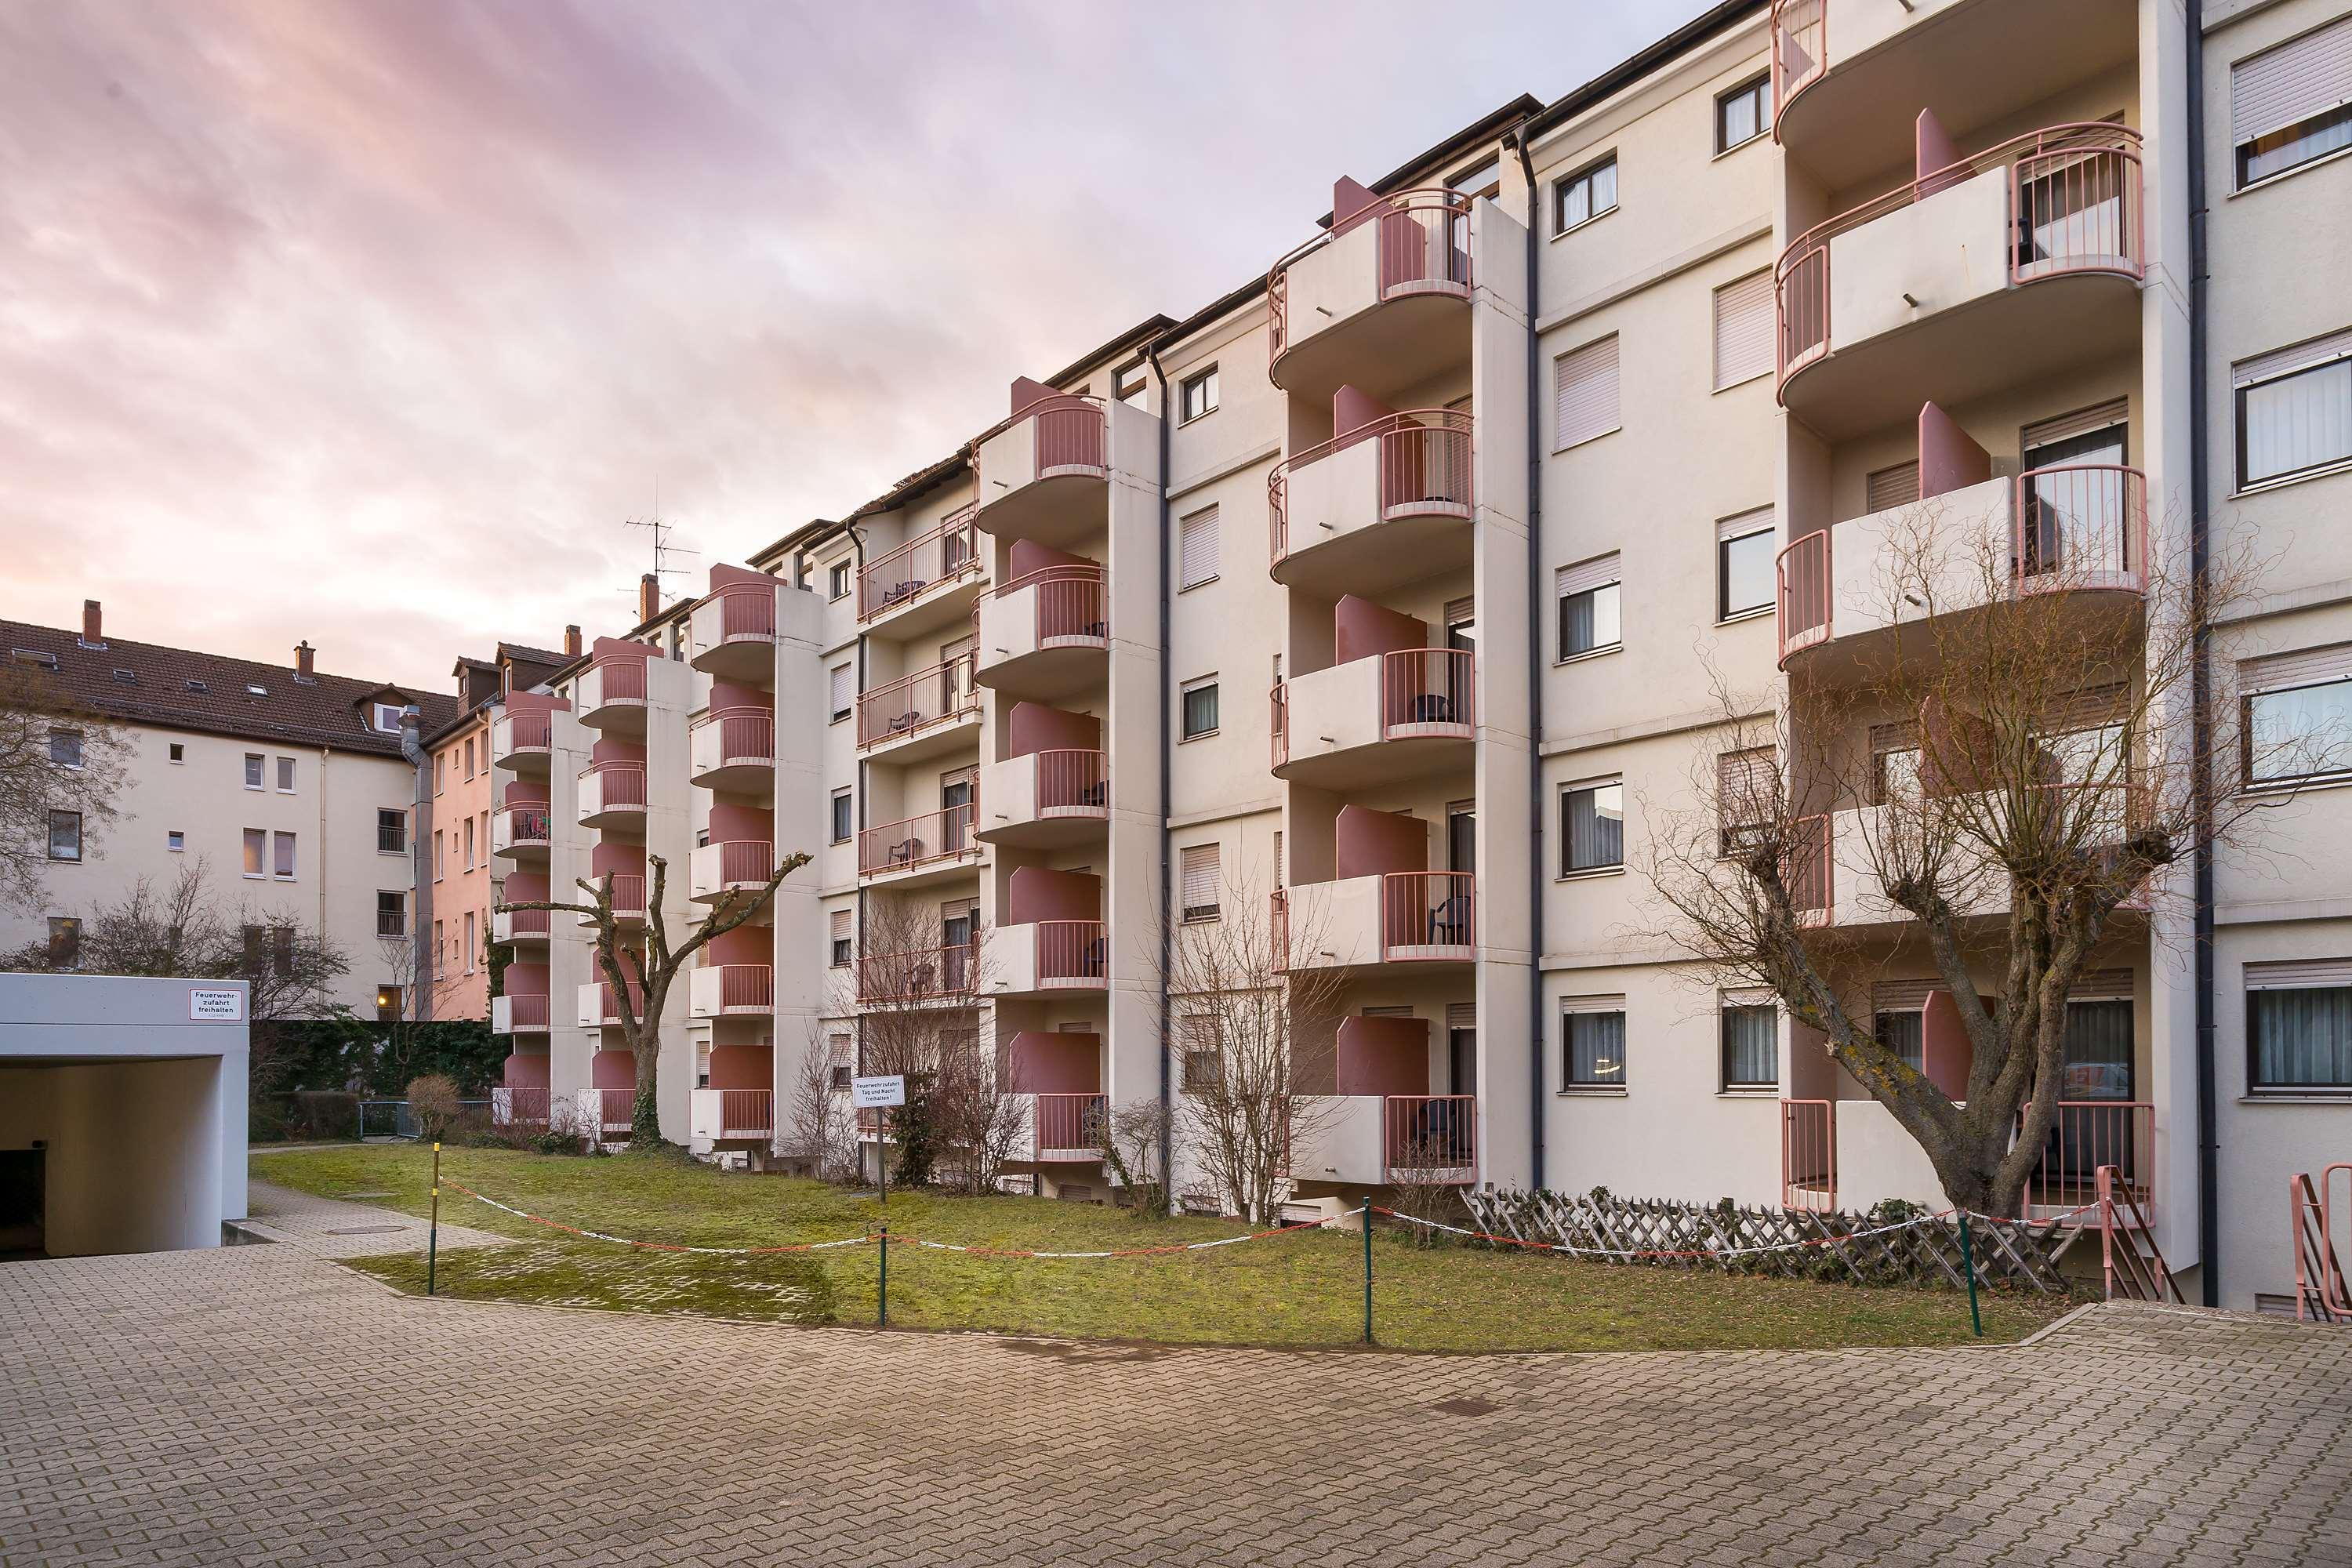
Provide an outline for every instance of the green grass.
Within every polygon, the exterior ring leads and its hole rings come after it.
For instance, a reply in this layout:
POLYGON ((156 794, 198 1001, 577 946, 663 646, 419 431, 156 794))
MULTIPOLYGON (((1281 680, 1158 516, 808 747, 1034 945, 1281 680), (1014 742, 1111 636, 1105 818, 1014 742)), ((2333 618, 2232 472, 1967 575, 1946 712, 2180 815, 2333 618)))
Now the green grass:
MULTIPOLYGON (((1142 1220, 1125 1211, 1030 1199, 894 1192, 888 1205, 808 1180, 724 1172, 675 1156, 545 1157, 499 1150, 450 1150, 443 1154, 445 1177, 551 1220, 642 1239, 715 1247, 803 1244, 890 1227, 890 1317, 895 1327, 1005 1331, 1130 1340, 1310 1346, 1357 1343, 1362 1330, 1362 1244, 1360 1236, 1309 1231, 1199 1253, 1098 1262, 984 1258, 914 1247, 905 1238, 1048 1251, 1135 1247, 1234 1236, 1245 1227, 1216 1219, 1142 1220)), ((1375 1332, 1383 1346, 1426 1351, 1779 1349, 1958 1343, 1971 1340, 1965 1300, 1953 1292, 1878 1289, 1617 1266, 1454 1246, 1423 1250, 1386 1230, 1374 1236, 1375 1332)), ((436 1289, 456 1297, 818 1323, 869 1324, 875 1320, 877 1256, 874 1247, 748 1258, 652 1252, 573 1237, 513 1218, 444 1188, 443 1220, 516 1237, 516 1246, 443 1252, 436 1289)), ((320 1195, 390 1194, 361 1199, 421 1215, 427 1212, 431 1152, 415 1144, 253 1153, 255 1176, 320 1195)), ((1990 1291, 1983 1300, 1986 1340, 2015 1340, 2045 1325, 2072 1303, 1990 1291)), ((423 1291, 425 1258, 417 1254, 353 1263, 404 1289, 423 1291)))

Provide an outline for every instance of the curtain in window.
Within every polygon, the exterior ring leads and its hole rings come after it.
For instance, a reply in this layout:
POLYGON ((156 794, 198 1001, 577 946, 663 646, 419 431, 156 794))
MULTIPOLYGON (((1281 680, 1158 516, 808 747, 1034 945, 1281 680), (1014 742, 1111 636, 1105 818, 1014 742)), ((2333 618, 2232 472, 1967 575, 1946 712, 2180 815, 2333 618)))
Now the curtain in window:
POLYGON ((1875 1022, 1875 1035, 1878 1041, 1913 1069, 1924 1072, 1924 1013, 1911 1011, 1878 1013, 1875 1022))
POLYGON ((2241 391, 2244 449, 2243 481, 2253 483, 2352 456, 2352 359, 2340 361, 2241 391))
POLYGON ((1568 1082, 1576 1085, 1622 1085, 1624 1081, 1625 1016, 1621 1012, 1570 1014, 1566 1018, 1569 1062, 1568 1082))
POLYGON ((1579 869, 1622 864, 1622 785, 1613 784, 1570 792, 1568 796, 1568 840, 1570 869, 1579 869))
POLYGON ((2070 1100, 2129 1100, 2133 1077, 2133 1006, 2128 1001, 2071 1002, 2068 1008, 2063 1046, 2063 1076, 2060 1098, 2070 1100))
POLYGON ((2252 1035, 2254 1088, 2339 1087, 2352 1083, 2352 987, 2263 991, 2250 994, 2250 1027, 2252 1035))
POLYGON ((1723 1081, 1727 1086, 1778 1084, 1777 1058, 1777 1011, 1770 1005, 1724 1006, 1721 1016, 1723 1081))

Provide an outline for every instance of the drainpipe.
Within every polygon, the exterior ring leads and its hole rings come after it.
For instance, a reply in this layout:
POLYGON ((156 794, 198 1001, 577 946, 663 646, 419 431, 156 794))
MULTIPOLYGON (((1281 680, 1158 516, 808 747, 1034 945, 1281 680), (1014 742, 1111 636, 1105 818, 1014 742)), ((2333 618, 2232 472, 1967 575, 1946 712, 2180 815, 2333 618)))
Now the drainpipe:
POLYGON ((1528 779, 1531 828, 1529 851, 1531 1053, 1529 1075, 1530 1185, 1538 1191, 1546 1186, 1546 999, 1541 959, 1544 949, 1546 803, 1544 798, 1541 752, 1544 663, 1541 651, 1543 616, 1539 584, 1542 550, 1542 451, 1539 394, 1539 196, 1522 131, 1513 131, 1509 140, 1522 171, 1527 191, 1526 246, 1528 344, 1525 398, 1528 460, 1527 529, 1528 691, 1528 779))
POLYGON ((2192 683, 2193 821, 2197 824, 2193 860, 2194 908, 2193 939, 2200 1295, 2204 1306, 2219 1307, 2219 1163, 2214 944, 2215 912, 2214 854, 2210 827, 2212 791, 2209 759, 2213 741, 2209 616, 2210 537, 2208 506, 2210 474, 2207 364, 2208 303, 2207 196, 2201 0, 2186 0, 2187 178, 2189 229, 2189 324, 2190 456, 2190 549, 2195 620, 2192 683))
MULTIPOLYGON (((400 720, 400 749, 414 773, 412 824, 410 849, 415 893, 411 932, 413 988, 419 990, 416 1016, 422 1019, 421 986, 429 971, 432 904, 427 844, 431 825, 431 808, 429 788, 430 759, 421 743, 421 709, 413 703, 403 708, 400 720)), ((324 787, 322 760, 321 794, 324 787)))
POLYGON ((1154 342, 1144 350, 1160 390, 1158 513, 1158 568, 1163 578, 1159 594, 1158 645, 1163 666, 1158 693, 1158 742, 1160 856, 1158 864, 1163 905, 1158 915, 1159 1084, 1160 1112, 1160 1157, 1163 1183, 1172 1209, 1174 1194, 1172 1155, 1172 1081, 1170 1044, 1171 1024, 1169 975, 1172 954, 1171 835, 1168 825, 1172 792, 1172 754, 1168 740, 1171 726, 1171 690, 1173 671, 1167 667, 1171 637, 1171 598, 1167 581, 1171 540, 1171 427, 1168 420, 1167 379, 1154 342))
MULTIPOLYGON (((862 750, 855 748, 856 709, 865 691, 867 637, 861 628, 856 635, 853 700, 853 745, 856 761, 855 785, 855 830, 852 840, 854 867, 862 847, 863 832, 866 826, 868 763, 862 750)), ((863 1052, 863 1009, 856 1005, 856 966, 865 957, 866 896, 861 867, 855 875, 855 935, 850 1000, 853 1020, 854 1072, 862 1073, 866 1063, 863 1052)), ((852 522, 842 525, 853 544, 853 594, 861 597, 866 541, 864 531, 852 522)), ((877 1124, 877 1170, 887 1157, 881 1144, 877 1124)))

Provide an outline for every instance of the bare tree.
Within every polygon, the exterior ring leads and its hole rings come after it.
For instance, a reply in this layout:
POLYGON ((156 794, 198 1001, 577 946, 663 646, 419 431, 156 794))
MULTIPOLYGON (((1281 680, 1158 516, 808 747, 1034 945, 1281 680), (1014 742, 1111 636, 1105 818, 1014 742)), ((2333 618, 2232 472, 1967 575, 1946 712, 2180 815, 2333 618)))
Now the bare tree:
POLYGON ((117 818, 132 747, 129 735, 62 689, 56 674, 33 665, 12 661, 0 665, 0 907, 38 908, 43 902, 50 864, 58 858, 96 858, 97 845, 117 818))
POLYGON ((593 927, 596 966, 613 993, 614 1011, 635 1066, 635 1087, 630 1148, 645 1152, 659 1148, 658 1078, 661 1021, 671 988, 694 954, 717 937, 745 923, 771 902, 783 879, 813 858, 803 851, 782 856, 763 888, 726 891, 678 943, 671 942, 665 910, 667 863, 665 856, 647 854, 650 883, 642 944, 633 943, 623 931, 613 902, 613 875, 574 880, 591 901, 534 900, 499 902, 498 910, 560 910, 583 916, 593 927))
POLYGON ((1110 1109, 1097 1122, 1097 1145, 1107 1172, 1118 1188, 1126 1193, 1139 1215, 1158 1216, 1167 1214, 1171 1194, 1162 1152, 1169 1122, 1165 1106, 1156 1098, 1129 1100, 1110 1109))
POLYGON ((2190 704, 2201 627, 2256 576, 2246 559, 2216 560, 2203 584, 2134 541, 2132 500, 2116 485, 2057 503, 2031 497, 2021 542, 2000 521, 1954 517, 1930 502, 1886 534, 1867 604, 1831 606, 1842 639, 1829 674, 1796 665, 1785 709, 1717 681, 1723 754, 1701 762, 1684 805, 1643 803, 1646 871, 1666 919, 1653 939, 1692 953, 1717 984, 1764 987, 1926 1151, 1950 1200, 1975 1210, 2015 1215, 2059 1108, 2069 991, 2122 922, 2139 922, 2199 841, 2230 841, 2270 798, 2232 794, 2242 749, 2279 739, 2241 735, 2231 714, 2200 727, 2190 704), (1963 1092, 1949 1096, 1874 1035, 1865 971, 1889 951, 1888 929, 1926 955, 1954 1002, 1972 1051, 1963 1092))
POLYGON ((835 1086, 835 1065, 819 1039, 812 1038, 793 1081, 786 1105, 782 1152, 788 1158, 805 1163, 813 1175, 828 1182, 844 1182, 855 1177, 857 1150, 856 1123, 846 1093, 835 1086))
POLYGON ((974 917, 961 920, 961 941, 949 942, 940 907, 909 900, 878 896, 867 899, 856 962, 835 1011, 858 1018, 860 1071, 869 1075, 905 1075, 908 1102, 889 1116, 899 1177, 912 1184, 942 1178, 969 1192, 991 1191, 1025 1131, 1018 1099, 1010 1092, 998 1054, 983 1040, 977 998, 985 992, 989 937, 974 917))

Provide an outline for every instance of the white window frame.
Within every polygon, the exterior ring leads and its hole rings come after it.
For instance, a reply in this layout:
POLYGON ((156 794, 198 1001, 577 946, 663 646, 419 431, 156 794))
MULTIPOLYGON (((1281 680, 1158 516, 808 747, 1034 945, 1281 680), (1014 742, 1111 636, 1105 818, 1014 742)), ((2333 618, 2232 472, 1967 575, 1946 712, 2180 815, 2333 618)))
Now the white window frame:
POLYGON ((1219 581, 1222 564, 1222 524, 1219 506, 1211 504, 1180 519, 1178 528, 1178 593, 1183 593, 1219 581), (1192 552, 1188 542, 1202 532, 1207 533, 1207 572, 1198 576, 1189 575, 1189 565, 1192 552))
POLYGON ((266 771, 267 760, 264 753, 244 753, 244 788, 253 791, 265 790, 267 776, 266 771))
POLYGON ((1183 377, 1179 384, 1179 425, 1187 425, 1215 412, 1219 405, 1219 367, 1213 363, 1183 377), (1196 390, 1202 395, 1201 406, 1194 407, 1196 390))
POLYGON ((1178 710, 1180 731, 1179 743, 1183 743, 1214 737, 1220 733, 1222 714, 1221 696, 1217 700, 1219 723, 1197 731, 1190 730, 1189 704, 1186 700, 1199 690, 1217 691, 1219 681, 1218 673, 1213 672, 1184 682, 1180 686, 1178 710))

